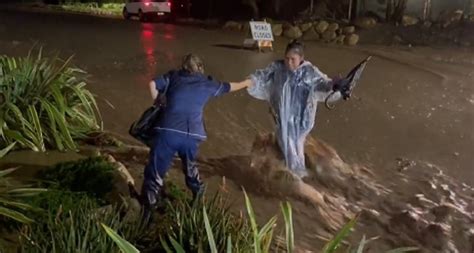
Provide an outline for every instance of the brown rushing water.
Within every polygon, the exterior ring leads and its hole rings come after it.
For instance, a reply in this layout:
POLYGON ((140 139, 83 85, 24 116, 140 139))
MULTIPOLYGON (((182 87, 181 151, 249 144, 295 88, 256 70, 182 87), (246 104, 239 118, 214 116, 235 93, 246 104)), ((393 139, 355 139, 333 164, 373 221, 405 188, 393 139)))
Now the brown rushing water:
MULTIPOLYGON (((313 135, 329 143, 346 162, 361 164, 369 168, 375 175, 376 180, 386 186, 396 186, 400 196, 423 192, 422 186, 441 171, 449 177, 450 185, 462 187, 464 182, 467 187, 474 184, 473 156, 474 144, 474 53, 473 49, 445 48, 441 49, 390 47, 363 45, 355 48, 337 47, 314 43, 307 43, 307 58, 330 76, 346 73, 349 69, 369 54, 374 56, 350 102, 341 102, 333 112, 320 106, 313 135), (408 164, 413 160, 420 166, 412 166, 411 176, 418 179, 405 186, 394 179, 399 163, 396 159, 408 164)), ((233 47, 241 44, 245 35, 232 32, 175 26, 167 24, 144 24, 137 22, 68 15, 29 14, 12 12, 0 12, 0 54, 25 55, 34 42, 44 46, 47 51, 59 51, 63 57, 75 54, 74 63, 91 74, 89 88, 97 95, 106 129, 126 136, 129 125, 151 102, 147 90, 146 82, 154 76, 178 65, 182 55, 191 51, 204 57, 207 72, 220 79, 231 80, 240 80, 256 69, 265 66, 282 55, 285 41, 280 38, 276 43, 274 53, 258 53, 233 47)), ((202 147, 201 155, 204 159, 219 158, 238 155, 248 155, 257 132, 271 131, 271 121, 265 104, 250 97, 244 90, 215 100, 207 107, 205 116, 209 139, 202 147)), ((260 202, 268 200, 268 205, 262 205, 260 211, 264 213, 274 213, 276 200, 258 196, 260 202)), ((302 234, 311 229, 307 222, 311 215, 296 224, 302 234)), ((299 212, 307 214, 311 210, 299 205, 299 212)))

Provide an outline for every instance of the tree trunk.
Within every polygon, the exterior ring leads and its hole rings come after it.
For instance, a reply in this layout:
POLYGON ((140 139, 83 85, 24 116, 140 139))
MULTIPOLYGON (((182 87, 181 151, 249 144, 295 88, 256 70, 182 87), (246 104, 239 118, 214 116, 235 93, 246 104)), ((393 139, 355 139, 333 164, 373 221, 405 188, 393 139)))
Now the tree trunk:
POLYGON ((389 0, 387 1, 386 14, 386 21, 389 22, 401 22, 401 20, 405 12, 407 4, 407 0, 389 0))
POLYGON ((396 22, 401 22, 403 16, 405 12, 407 4, 407 0, 397 0, 396 8, 395 8, 393 16, 393 20, 396 22))
POLYGON ((424 4, 423 15, 423 20, 430 20, 431 18, 431 0, 425 0, 424 4))
POLYGON ((352 12, 353 4, 353 0, 349 0, 348 16, 349 17, 347 17, 350 22, 352 19, 352 12))

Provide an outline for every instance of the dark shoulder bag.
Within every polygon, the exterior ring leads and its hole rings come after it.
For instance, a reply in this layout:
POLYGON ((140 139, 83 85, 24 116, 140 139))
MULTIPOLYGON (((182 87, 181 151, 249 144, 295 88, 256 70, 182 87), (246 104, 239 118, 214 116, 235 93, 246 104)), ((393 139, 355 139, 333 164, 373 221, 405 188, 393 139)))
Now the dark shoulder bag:
POLYGON ((168 83, 165 88, 163 93, 160 93, 152 106, 145 110, 141 116, 138 120, 132 123, 129 130, 129 134, 136 139, 151 148, 153 138, 155 134, 154 127, 156 122, 159 118, 160 114, 163 110, 167 103, 166 98, 167 91, 170 84, 168 83))

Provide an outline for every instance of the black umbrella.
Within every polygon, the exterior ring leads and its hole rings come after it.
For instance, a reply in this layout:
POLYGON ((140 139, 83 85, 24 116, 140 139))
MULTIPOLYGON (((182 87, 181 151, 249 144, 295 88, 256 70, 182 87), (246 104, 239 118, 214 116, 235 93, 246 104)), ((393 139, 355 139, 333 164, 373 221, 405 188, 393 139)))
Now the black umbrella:
POLYGON ((336 106, 331 106, 329 103, 330 98, 338 92, 340 92, 343 97, 344 100, 348 100, 351 96, 352 91, 356 85, 360 78, 364 70, 366 65, 371 58, 373 56, 369 56, 361 62, 352 69, 347 75, 344 79, 342 79, 338 82, 337 89, 333 90, 333 91, 325 100, 325 104, 328 109, 334 109, 335 107, 336 106))

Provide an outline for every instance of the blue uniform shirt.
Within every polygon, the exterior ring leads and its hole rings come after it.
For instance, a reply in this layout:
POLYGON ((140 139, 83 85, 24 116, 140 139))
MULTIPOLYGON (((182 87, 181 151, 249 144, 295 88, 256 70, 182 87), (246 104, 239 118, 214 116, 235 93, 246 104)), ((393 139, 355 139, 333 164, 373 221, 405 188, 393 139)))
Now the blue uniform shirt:
POLYGON ((195 138, 202 140, 207 138, 203 122, 203 115, 204 107, 210 98, 222 95, 230 91, 230 84, 213 80, 205 75, 196 73, 192 74, 182 70, 171 71, 154 79, 156 85, 156 89, 162 94, 165 90, 166 86, 168 85, 167 95, 166 93, 167 104, 158 121, 156 128, 160 131, 170 131, 183 134, 195 138))

